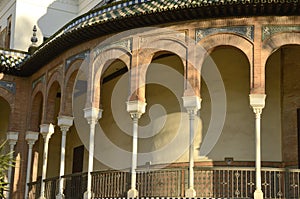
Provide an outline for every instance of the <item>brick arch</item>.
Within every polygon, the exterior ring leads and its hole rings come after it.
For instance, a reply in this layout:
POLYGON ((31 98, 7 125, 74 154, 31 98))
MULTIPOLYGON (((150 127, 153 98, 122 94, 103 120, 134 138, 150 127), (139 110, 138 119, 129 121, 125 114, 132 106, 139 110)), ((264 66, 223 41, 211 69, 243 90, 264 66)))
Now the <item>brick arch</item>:
POLYGON ((139 53, 139 57, 143 57, 143 63, 138 65, 143 67, 141 68, 140 69, 140 74, 143 78, 145 75, 149 65, 153 59, 154 55, 160 52, 166 51, 178 56, 181 60, 184 67, 184 76, 186 76, 187 67, 186 64, 188 49, 187 44, 183 41, 177 39, 179 38, 175 38, 157 37, 159 38, 155 38, 148 40, 148 41, 141 44, 140 49, 142 49, 140 55, 139 53))
POLYGON ((73 89, 78 72, 78 68, 77 70, 71 71, 73 72, 68 75, 68 78, 65 84, 64 93, 64 98, 62 106, 62 114, 67 116, 71 116, 73 115, 72 110, 72 99, 73 89))
POLYGON ((265 68, 268 59, 271 55, 271 54, 275 52, 276 50, 285 45, 294 45, 292 44, 300 45, 300 33, 298 32, 287 32, 283 33, 279 33, 272 36, 268 39, 264 41, 262 46, 261 61, 261 66, 265 68))
POLYGON ((13 110, 14 106, 14 100, 15 98, 13 94, 7 90, 3 88, 0 87, 0 97, 1 97, 9 104, 11 112, 13 110))
POLYGON ((84 60, 82 59, 77 59, 75 60, 71 63, 69 67, 65 73, 65 83, 67 83, 68 82, 70 77, 72 76, 74 72, 79 70, 80 67, 84 60))
POLYGON ((81 65, 83 61, 83 59, 76 59, 76 60, 72 62, 70 66, 66 72, 65 76, 64 89, 64 93, 62 101, 61 114, 69 116, 72 116, 72 97, 74 84, 79 70, 81 65))
POLYGON ((9 115, 8 122, 9 122, 8 126, 8 130, 11 130, 13 127, 12 121, 13 122, 10 118, 12 118, 13 111, 14 107, 14 99, 15 99, 13 94, 7 90, 3 88, 0 88, 0 97, 4 99, 7 103, 9 107, 10 112, 9 115))
POLYGON ((95 77, 93 78, 88 78, 88 85, 87 89, 91 94, 87 94, 87 102, 91 102, 91 104, 86 104, 87 107, 91 107, 99 108, 100 102, 100 87, 101 79, 102 75, 106 70, 114 61, 119 60, 123 62, 127 67, 129 70, 130 66, 131 58, 132 57, 130 52, 126 49, 120 48, 110 48, 101 53, 96 57, 92 63, 92 70, 89 71, 89 77, 95 77), (95 71, 95 75, 93 74, 95 71), (92 97, 92 99, 89 98, 92 97))
POLYGON ((33 90, 31 96, 32 96, 31 103, 32 101, 34 96, 39 92, 41 92, 44 99, 45 94, 45 90, 44 87, 46 85, 40 82, 36 85, 35 86, 33 90))
MULTIPOLYGON (((48 81, 52 83, 48 85, 47 92, 47 99, 45 99, 46 104, 44 106, 46 111, 45 112, 45 119, 44 123, 54 123, 56 118, 55 117, 55 101, 57 92, 61 87, 60 83, 56 79, 52 79, 52 81, 48 81)), ((61 107, 61 101, 60 103, 60 109, 61 107)))
POLYGON ((47 95, 48 93, 50 88, 54 82, 57 82, 61 88, 62 86, 62 75, 60 71, 57 71, 53 73, 50 77, 47 84, 47 87, 46 91, 47 89, 47 95))
MULTIPOLYGON (((163 52, 168 52, 173 54, 179 57, 182 63, 183 67, 183 76, 188 80, 190 84, 194 89, 194 91, 199 90, 195 88, 198 87, 198 81, 200 81, 200 78, 194 78, 198 75, 195 75, 194 65, 193 60, 189 59, 187 63, 187 57, 189 53, 189 49, 187 46, 187 42, 185 41, 185 37, 180 38, 176 37, 177 38, 167 35, 160 35, 153 38, 149 38, 140 45, 140 51, 139 56, 139 60, 143 60, 139 65, 138 73, 140 78, 139 82, 140 86, 145 84, 147 70, 152 61, 156 53, 163 52)), ((136 92, 130 92, 143 99, 145 98, 145 86, 141 86, 143 87, 135 88, 136 92)), ((191 45, 192 47, 195 45, 191 45)), ((198 76, 200 77, 200 73, 198 76)), ((133 98, 135 97, 130 97, 133 98)))
POLYGON ((29 130, 30 130, 34 131, 39 132, 39 126, 41 123, 43 111, 43 104, 44 96, 42 91, 38 89, 36 89, 36 91, 33 96, 31 102, 31 110, 32 108, 30 119, 29 126, 29 130))
POLYGON ((198 41, 198 46, 199 44, 201 49, 202 48, 206 51, 199 51, 202 53, 201 56, 197 56, 201 59, 197 62, 201 68, 205 59, 212 51, 218 47, 223 46, 231 46, 240 50, 247 58, 250 66, 249 71, 250 69, 250 88, 254 87, 253 86, 254 79, 253 71, 255 71, 253 64, 253 45, 250 41, 243 37, 238 35, 225 33, 220 33, 222 34, 217 34, 209 36, 203 39, 199 42, 198 41))

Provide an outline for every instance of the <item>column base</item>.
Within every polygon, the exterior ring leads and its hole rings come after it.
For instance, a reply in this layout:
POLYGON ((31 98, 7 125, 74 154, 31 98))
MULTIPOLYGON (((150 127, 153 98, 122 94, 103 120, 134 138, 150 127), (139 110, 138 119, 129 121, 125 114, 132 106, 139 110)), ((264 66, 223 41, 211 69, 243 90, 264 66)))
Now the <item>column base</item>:
POLYGON ((186 190, 185 193, 185 197, 190 198, 196 197, 196 192, 194 188, 190 188, 186 190))
POLYGON ((57 194, 56 197, 56 199, 65 199, 65 195, 63 194, 57 194))
POLYGON ((93 192, 89 191, 86 191, 84 194, 84 199, 91 199, 93 195, 93 192))
POLYGON ((254 195, 254 199, 263 199, 263 192, 260 190, 255 190, 254 195))
POLYGON ((138 196, 138 191, 135 189, 130 189, 127 193, 127 198, 137 198, 138 196))

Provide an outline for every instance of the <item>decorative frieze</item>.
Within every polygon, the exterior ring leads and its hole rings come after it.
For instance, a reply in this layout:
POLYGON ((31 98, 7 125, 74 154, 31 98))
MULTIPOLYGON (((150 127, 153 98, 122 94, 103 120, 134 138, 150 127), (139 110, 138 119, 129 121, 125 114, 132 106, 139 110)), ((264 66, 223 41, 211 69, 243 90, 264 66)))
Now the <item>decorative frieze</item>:
POLYGON ((202 29, 197 29, 195 33, 196 42, 198 42, 206 37, 210 35, 221 33, 231 33, 240 35, 252 41, 253 41, 254 37, 254 26, 231 26, 227 27, 210 28, 202 29))
POLYGON ((4 81, 0 81, 0 87, 1 87, 5 89, 14 94, 15 94, 16 90, 16 83, 14 82, 4 81))
POLYGON ((85 50, 87 51, 84 51, 68 58, 65 63, 65 70, 66 72, 72 62, 78 59, 84 59, 89 55, 90 51, 89 50, 85 50))
POLYGON ((41 82, 41 83, 45 83, 45 74, 40 77, 33 81, 32 85, 32 89, 34 89, 37 84, 41 82))
POLYGON ((273 35, 277 33, 284 32, 300 32, 300 26, 284 26, 268 25, 264 25, 266 26, 262 26, 262 41, 264 41, 264 40, 269 38, 273 35))

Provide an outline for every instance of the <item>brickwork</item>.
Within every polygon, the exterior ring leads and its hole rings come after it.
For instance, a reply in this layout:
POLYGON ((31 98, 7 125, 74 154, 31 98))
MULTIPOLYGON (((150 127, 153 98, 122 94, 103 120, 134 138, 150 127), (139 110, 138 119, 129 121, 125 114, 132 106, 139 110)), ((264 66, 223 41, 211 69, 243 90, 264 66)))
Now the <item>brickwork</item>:
MULTIPOLYGON (((16 131, 20 133, 19 140, 16 147, 16 154, 20 159, 20 167, 16 170, 13 194, 13 198, 23 198, 25 181, 27 154, 27 144, 24 139, 26 130, 38 131, 40 123, 55 122, 54 104, 57 92, 61 89, 61 105, 59 114, 72 116, 72 92, 78 70, 84 60, 75 60, 65 72, 64 70, 65 62, 68 58, 86 50, 91 50, 108 36, 89 41, 67 50, 55 58, 30 77, 24 78, 5 76, 4 80, 16 82, 16 95, 0 87, 0 96, 7 100, 11 108, 9 131, 16 131), (33 88, 32 82, 45 74, 45 81, 37 83, 33 88)), ((88 86, 88 92, 94 91, 93 99, 87 98, 87 102, 93 101, 85 106, 100 107, 101 76, 113 59, 120 59, 131 70, 130 85, 131 94, 128 99, 145 101, 145 81, 147 69, 156 53, 167 52, 180 56, 184 67, 184 74, 197 96, 201 94, 200 87, 200 71, 194 69, 193 63, 193 55, 201 67, 205 56, 194 55, 188 51, 189 45, 186 41, 176 37, 168 32, 160 35, 147 35, 147 37, 133 37, 132 49, 136 49, 131 52, 118 48, 107 49, 91 62, 88 68, 90 78, 96 70, 95 79, 89 78, 88 86), (192 58, 186 59, 187 52, 192 58)), ((275 25, 289 24, 294 25, 299 23, 300 17, 252 17, 247 18, 203 20, 164 25, 169 29, 183 33, 187 32, 192 36, 197 28, 202 28, 232 26, 254 26, 254 41, 233 33, 218 33, 210 35, 198 42, 209 53, 219 46, 233 46, 245 53, 250 65, 250 83, 251 93, 265 93, 265 66, 270 55, 280 47, 291 44, 300 44, 300 37, 298 32, 286 32, 274 34, 262 41, 262 25, 271 23, 275 25)), ((289 66, 299 64, 294 61, 290 63, 291 58, 287 52, 284 62, 288 75, 284 77, 283 83, 287 82, 286 89, 293 92, 293 96, 285 95, 283 99, 283 136, 283 164, 291 166, 297 165, 297 140, 295 119, 295 110, 298 106, 298 97, 292 97, 298 93, 298 77, 289 66)), ((192 93, 186 91, 185 95, 192 93)))

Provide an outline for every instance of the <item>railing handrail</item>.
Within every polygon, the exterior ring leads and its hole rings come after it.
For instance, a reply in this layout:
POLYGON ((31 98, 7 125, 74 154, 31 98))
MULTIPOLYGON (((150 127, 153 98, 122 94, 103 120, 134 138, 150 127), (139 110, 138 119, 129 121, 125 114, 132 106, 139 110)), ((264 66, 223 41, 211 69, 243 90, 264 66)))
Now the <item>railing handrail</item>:
POLYGON ((87 172, 76 172, 78 173, 67 174, 61 177, 63 178, 74 177, 87 175, 87 172))
MULTIPOLYGON (((253 193, 255 189, 255 167, 249 167, 224 166, 206 167, 195 166, 195 190, 197 190, 198 197, 249 198, 253 198, 253 193)), ((188 167, 181 167, 153 168, 139 168, 137 171, 137 188, 142 197, 183 197, 185 192, 187 183, 188 167)), ((262 188, 266 198, 290 198, 294 199, 299 198, 300 194, 300 169, 290 168, 284 168, 262 167, 262 178, 263 184, 262 188)), ((129 189, 130 177, 130 171, 122 171, 106 169, 92 172, 92 184, 95 195, 95 198, 108 197, 124 197, 129 189)), ((87 172, 81 173, 68 174, 61 177, 65 179, 65 183, 64 188, 68 197, 81 197, 86 188, 86 178, 87 172)), ((45 180, 44 182, 47 183, 47 191, 48 197, 54 196, 57 192, 57 184, 59 177, 53 177, 45 180)), ((32 189, 31 195, 39 194, 39 186, 41 179, 39 181, 27 183, 32 189)))

